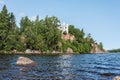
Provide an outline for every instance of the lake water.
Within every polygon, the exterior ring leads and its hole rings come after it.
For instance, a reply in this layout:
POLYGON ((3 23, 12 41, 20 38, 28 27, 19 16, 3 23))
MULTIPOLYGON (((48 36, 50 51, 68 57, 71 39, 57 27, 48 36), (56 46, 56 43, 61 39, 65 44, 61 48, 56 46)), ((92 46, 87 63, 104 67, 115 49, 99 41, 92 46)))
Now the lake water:
POLYGON ((111 53, 109 54, 81 54, 71 55, 69 54, 57 56, 51 56, 33 55, 0 55, 0 80, 112 80, 112 78, 118 75, 120 75, 120 53, 116 53, 112 54, 111 53), (16 62, 19 56, 24 56, 30 58, 38 63, 38 66, 34 67, 24 67, 18 66, 17 67, 16 62), (22 71, 20 70, 23 69, 22 71))

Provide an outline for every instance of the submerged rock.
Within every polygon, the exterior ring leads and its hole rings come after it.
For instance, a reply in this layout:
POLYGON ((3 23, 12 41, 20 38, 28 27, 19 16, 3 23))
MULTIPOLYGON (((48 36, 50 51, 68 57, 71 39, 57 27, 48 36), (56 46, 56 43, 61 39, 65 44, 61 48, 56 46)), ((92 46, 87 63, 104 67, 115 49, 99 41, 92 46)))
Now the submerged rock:
POLYGON ((114 75, 114 73, 103 73, 99 75, 106 77, 114 75))
POLYGON ((19 69, 21 72, 27 72, 31 70, 29 67, 23 67, 19 69))
POLYGON ((16 63, 17 65, 22 66, 36 66, 38 64, 36 62, 26 57, 19 57, 16 63))
POLYGON ((117 76, 112 79, 114 80, 120 80, 120 76, 117 76))

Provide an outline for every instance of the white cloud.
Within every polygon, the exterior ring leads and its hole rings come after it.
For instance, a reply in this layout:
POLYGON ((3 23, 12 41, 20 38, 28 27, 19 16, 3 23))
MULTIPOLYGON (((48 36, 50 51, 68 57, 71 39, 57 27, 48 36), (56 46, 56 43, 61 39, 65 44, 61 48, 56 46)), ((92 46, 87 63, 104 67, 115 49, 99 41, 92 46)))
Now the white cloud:
POLYGON ((0 0, 0 4, 3 5, 4 5, 4 1, 2 0, 0 0))
POLYGON ((36 16, 32 16, 31 18, 30 16, 30 20, 35 21, 36 20, 36 16))

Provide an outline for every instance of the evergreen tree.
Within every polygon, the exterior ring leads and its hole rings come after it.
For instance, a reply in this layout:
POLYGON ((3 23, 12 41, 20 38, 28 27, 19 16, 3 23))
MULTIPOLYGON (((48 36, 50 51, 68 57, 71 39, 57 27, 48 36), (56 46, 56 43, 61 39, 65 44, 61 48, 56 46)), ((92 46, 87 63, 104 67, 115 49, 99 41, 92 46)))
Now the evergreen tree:
POLYGON ((103 47, 103 45, 101 41, 98 45, 98 47, 101 49, 99 50, 104 50, 103 47))
POLYGON ((0 49, 10 50, 13 49, 13 45, 15 44, 14 41, 16 37, 15 36, 15 32, 14 32, 16 28, 15 17, 13 13, 8 13, 8 11, 6 7, 6 5, 4 5, 2 11, 0 13, 0 40, 1 46, 0 44, 0 49))

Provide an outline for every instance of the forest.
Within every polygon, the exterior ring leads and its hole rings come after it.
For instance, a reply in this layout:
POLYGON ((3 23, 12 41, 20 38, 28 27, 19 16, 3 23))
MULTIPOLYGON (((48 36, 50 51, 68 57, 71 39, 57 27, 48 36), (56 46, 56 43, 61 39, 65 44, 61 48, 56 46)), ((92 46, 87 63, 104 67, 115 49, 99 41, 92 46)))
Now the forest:
POLYGON ((115 53, 120 52, 120 48, 116 49, 108 50, 108 52, 115 53))
POLYGON ((69 34, 74 36, 75 38, 73 41, 67 40, 66 41, 61 38, 61 37, 63 34, 66 35, 66 33, 61 34, 63 33, 57 28, 62 24, 61 21, 55 16, 47 16, 43 19, 39 19, 39 15, 38 17, 37 15, 35 20, 31 20, 28 16, 22 17, 20 21, 20 26, 19 28, 16 24, 16 20, 14 15, 12 12, 8 12, 6 5, 5 4, 0 12, 0 51, 11 51, 16 50, 22 52, 23 52, 27 49, 33 50, 37 50, 41 52, 45 52, 49 51, 50 52, 54 51, 61 52, 66 52, 68 48, 70 48, 74 51, 72 52, 85 53, 90 53, 92 48, 93 48, 92 44, 94 44, 98 45, 101 50, 103 50, 103 46, 102 43, 97 43, 91 36, 91 34, 86 35, 84 31, 84 29, 81 29, 77 28, 73 25, 69 25, 69 34))

